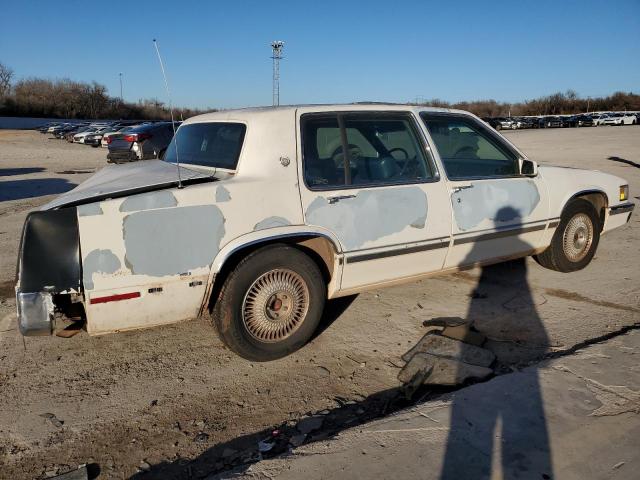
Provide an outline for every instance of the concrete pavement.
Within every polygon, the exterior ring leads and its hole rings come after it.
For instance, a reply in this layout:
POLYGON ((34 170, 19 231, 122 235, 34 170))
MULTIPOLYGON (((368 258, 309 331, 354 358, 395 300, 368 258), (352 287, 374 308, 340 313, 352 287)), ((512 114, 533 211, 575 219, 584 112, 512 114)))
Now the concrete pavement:
POLYGON ((243 472, 228 473, 210 478, 276 479, 280 480, 297 479, 477 479, 636 479, 640 476, 640 331, 636 329, 607 341, 587 347, 572 354, 551 360, 462 389, 438 399, 356 428, 346 430, 333 439, 313 443, 297 448, 289 455, 256 463, 243 472))

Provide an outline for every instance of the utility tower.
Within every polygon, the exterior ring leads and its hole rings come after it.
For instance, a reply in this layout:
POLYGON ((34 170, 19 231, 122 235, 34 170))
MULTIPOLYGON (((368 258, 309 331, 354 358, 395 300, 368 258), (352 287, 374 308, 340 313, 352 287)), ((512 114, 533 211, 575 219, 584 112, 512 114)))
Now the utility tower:
POLYGON ((272 49, 273 69, 273 85, 272 100, 273 106, 278 106, 280 102, 279 101, 280 90, 279 87, 280 73, 279 69, 280 61, 283 57, 282 52, 284 45, 284 41, 273 41, 271 44, 272 49))

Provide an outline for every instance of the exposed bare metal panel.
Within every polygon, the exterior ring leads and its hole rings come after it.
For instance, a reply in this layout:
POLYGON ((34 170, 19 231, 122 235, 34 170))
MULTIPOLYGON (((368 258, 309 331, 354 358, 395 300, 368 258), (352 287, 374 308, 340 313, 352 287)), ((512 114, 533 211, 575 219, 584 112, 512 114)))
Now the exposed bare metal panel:
POLYGON ((100 202, 95 202, 83 205, 79 205, 77 209, 78 211, 78 215, 82 217, 83 216, 103 215, 103 212, 99 203, 100 202))
POLYGON ((254 231, 285 226, 291 225, 291 223, 286 219, 282 217, 277 216, 273 216, 265 219, 259 222, 255 225, 253 229, 254 231))
POLYGON ((83 282, 85 289, 90 290, 94 289, 93 278, 93 274, 112 274, 118 271, 121 267, 121 263, 117 256, 112 251, 96 249, 88 253, 86 257, 83 260, 83 282))
POLYGON ((511 221, 518 217, 527 218, 540 202, 540 195, 534 180, 528 180, 524 182, 520 179, 497 179, 473 182, 471 188, 466 188, 452 194, 451 199, 455 220, 460 230, 467 230, 476 226, 486 220, 497 223, 511 221))
POLYGON ((161 190, 157 191, 133 195, 125 199, 119 208, 119 212, 130 212, 154 209, 174 207, 177 206, 177 200, 171 191, 167 190, 161 190))
POLYGON ((352 198, 345 198, 334 204, 329 203, 324 197, 320 196, 310 203, 306 211, 306 217, 307 223, 324 227, 336 233, 347 250, 351 250, 362 247, 366 243, 401 231, 408 227, 424 228, 427 217, 428 207, 427 197, 423 190, 417 187, 407 187, 403 188, 386 188, 373 190, 362 190, 352 198))
POLYGON ((178 275, 194 269, 210 265, 219 250, 221 241, 225 233, 225 219, 219 208, 214 205, 202 205, 135 212, 123 218, 123 233, 126 252, 125 261, 126 265, 134 275, 164 276, 169 275, 178 275))
POLYGON ((216 202, 226 202, 232 199, 231 198, 230 192, 223 186, 221 185, 217 187, 216 192, 216 202))

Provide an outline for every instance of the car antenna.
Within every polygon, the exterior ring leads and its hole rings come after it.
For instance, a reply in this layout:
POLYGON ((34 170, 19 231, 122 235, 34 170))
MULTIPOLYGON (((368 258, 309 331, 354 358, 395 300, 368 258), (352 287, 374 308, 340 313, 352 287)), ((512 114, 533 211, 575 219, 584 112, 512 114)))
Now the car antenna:
POLYGON ((172 101, 168 83, 162 58, 160 54, 157 42, 154 37, 153 41, 155 48, 159 61, 162 73, 164 80, 166 91, 168 96, 171 119, 174 136, 174 140, 176 152, 176 161, 178 180, 178 187, 179 189, 183 188, 181 180, 181 176, 179 160, 176 132, 173 112, 172 101))

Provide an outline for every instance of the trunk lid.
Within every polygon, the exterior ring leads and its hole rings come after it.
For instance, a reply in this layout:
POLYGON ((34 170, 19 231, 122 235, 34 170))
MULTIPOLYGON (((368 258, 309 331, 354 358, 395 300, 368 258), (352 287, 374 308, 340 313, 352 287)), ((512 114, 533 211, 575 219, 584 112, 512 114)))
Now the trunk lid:
MULTIPOLYGON (((148 191, 175 187, 178 183, 178 167, 174 164, 158 160, 146 160, 126 164, 110 165, 106 166, 80 185, 41 207, 41 210, 50 210, 62 207, 90 203, 110 198, 115 198, 148 191)), ((186 168, 180 165, 180 177, 184 185, 196 183, 217 181, 210 172, 202 172, 186 168)))

